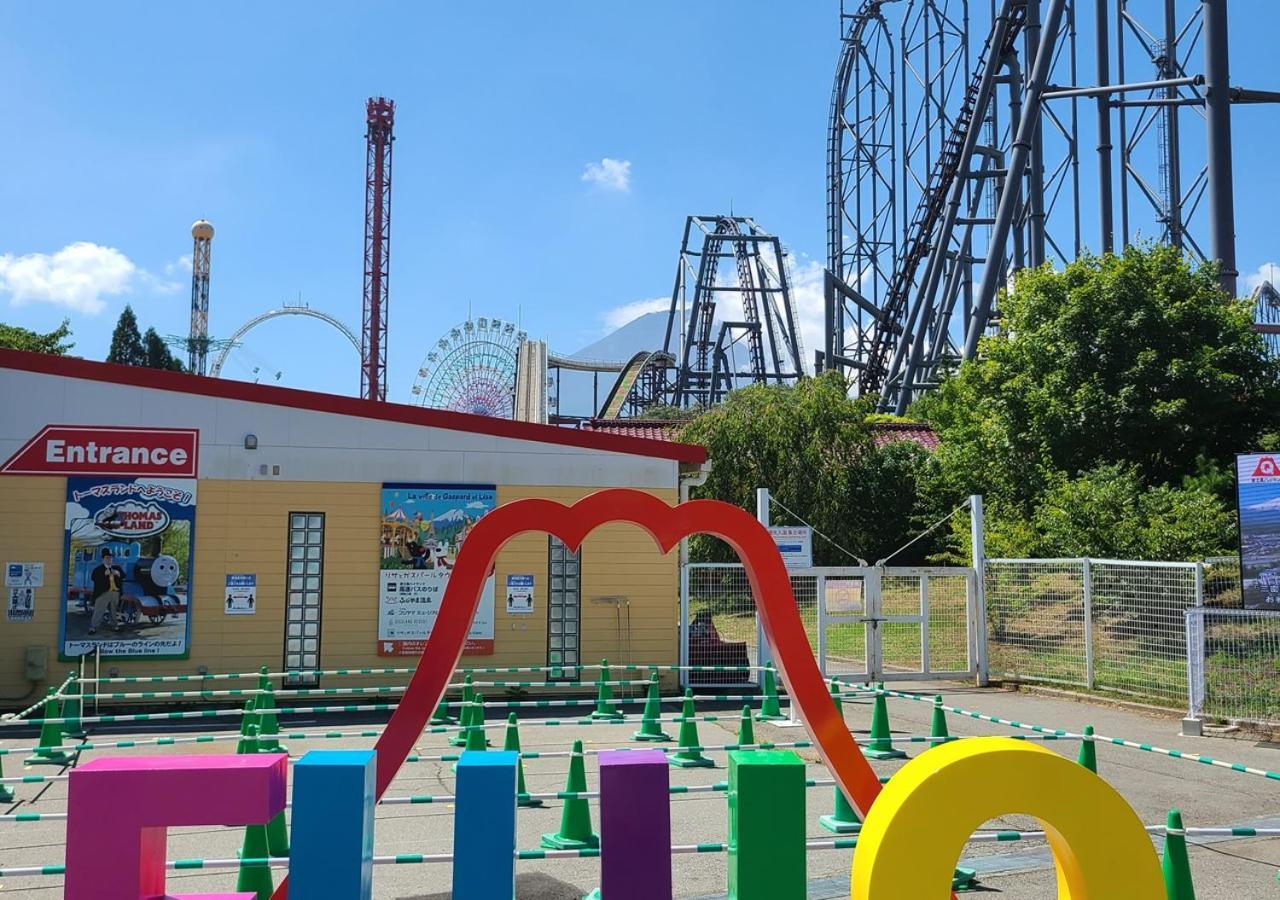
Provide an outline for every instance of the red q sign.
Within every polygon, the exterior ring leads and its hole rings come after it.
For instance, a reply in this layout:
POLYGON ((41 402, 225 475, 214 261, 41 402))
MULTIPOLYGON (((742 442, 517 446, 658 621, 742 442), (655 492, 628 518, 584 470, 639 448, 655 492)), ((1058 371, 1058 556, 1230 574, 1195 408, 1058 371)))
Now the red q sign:
MULTIPOLYGON (((654 496, 633 489, 609 489, 592 494, 569 507, 546 499, 523 499, 498 507, 479 520, 460 550, 433 629, 416 670, 397 709, 377 742, 377 796, 381 798, 442 698, 460 658, 487 574, 504 544, 524 532, 541 531, 555 536, 575 551, 590 532, 603 523, 632 522, 649 533, 661 551, 669 552, 681 539, 700 532, 724 539, 737 553, 745 568, 765 633, 785 685, 822 758, 858 812, 865 817, 880 789, 878 778, 861 753, 843 719, 833 705, 798 612, 787 571, 769 532, 744 510, 721 501, 697 500, 670 507, 654 496)), ((287 879, 274 891, 273 900, 287 897, 287 879)))

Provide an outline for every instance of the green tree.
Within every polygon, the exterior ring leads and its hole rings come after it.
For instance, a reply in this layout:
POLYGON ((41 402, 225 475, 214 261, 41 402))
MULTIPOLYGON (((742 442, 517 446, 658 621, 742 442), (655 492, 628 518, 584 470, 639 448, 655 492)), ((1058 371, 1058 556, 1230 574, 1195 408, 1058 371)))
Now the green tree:
POLYGON ((147 354, 140 334, 136 317, 130 305, 126 305, 120 316, 113 332, 110 347, 106 361, 125 365, 142 366, 147 365, 147 354))
POLYGON ((146 359, 145 365, 154 369, 161 369, 173 371, 185 371, 185 366, 171 352, 169 348, 153 327, 149 327, 142 338, 146 359))
POLYGON ((0 347, 54 355, 65 355, 75 344, 67 339, 71 336, 69 320, 64 319, 59 327, 51 332, 41 333, 20 327, 0 323, 0 347))
MULTIPOLYGON (((730 392, 723 404, 704 413, 682 428, 681 439, 706 446, 713 463, 707 482, 695 495, 723 500, 747 509, 754 509, 756 487, 768 487, 777 502, 771 517, 775 524, 798 524, 797 517, 850 552, 871 561, 899 547, 914 533, 920 482, 928 477, 929 455, 911 442, 899 442, 877 450, 867 418, 872 408, 870 401, 849 399, 839 377, 832 373, 791 386, 752 386, 730 392)), ((728 561, 735 559, 731 550, 717 539, 694 537, 691 550, 696 559, 728 561)), ((814 559, 818 565, 848 565, 854 562, 847 553, 815 534, 814 559)), ((916 560, 928 547, 923 542, 896 562, 916 560)))
POLYGON ((1069 479, 1107 463, 1130 463, 1144 486, 1176 482, 1193 473, 1209 477, 1274 426, 1280 398, 1277 364, 1268 357, 1261 337, 1253 332, 1250 305, 1220 293, 1212 266, 1193 267, 1172 247, 1128 248, 1122 255, 1084 258, 1057 272, 1048 267, 1019 273, 1012 293, 1002 297, 999 333, 982 341, 978 360, 966 363, 912 411, 931 421, 940 438, 939 462, 951 496, 980 492, 1029 517, 1041 495, 1064 474, 1069 479))

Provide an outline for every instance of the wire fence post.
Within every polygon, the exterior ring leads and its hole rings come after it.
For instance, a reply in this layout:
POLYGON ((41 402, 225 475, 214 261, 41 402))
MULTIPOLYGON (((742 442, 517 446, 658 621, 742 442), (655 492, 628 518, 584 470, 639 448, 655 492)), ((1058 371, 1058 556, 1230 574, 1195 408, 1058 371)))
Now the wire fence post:
POLYGON ((971 517, 971 543, 972 563, 975 574, 971 614, 973 623, 976 680, 978 687, 987 686, 989 678, 989 667, 985 586, 985 528, 983 498, 980 494, 970 495, 969 502, 971 517))
POLYGON ((1198 606, 1184 611, 1185 620, 1188 688, 1188 714, 1182 721, 1180 733, 1185 736, 1200 736, 1203 730, 1200 714, 1204 704, 1205 688, 1204 645, 1204 609, 1198 606))
POLYGON ((678 663, 681 668, 678 674, 678 682, 682 689, 689 686, 690 680, 689 641, 690 606, 689 601, 690 575, 689 564, 686 558, 682 563, 680 570, 680 593, 679 602, 680 614, 678 626, 678 663))
MULTIPOLYGON (((767 530, 770 525, 770 492, 768 487, 758 487, 756 491, 757 519, 767 530)), ((757 665, 764 667, 772 658, 771 649, 764 633, 762 617, 757 616, 757 665)))
POLYGON ((1095 689, 1095 677, 1093 635, 1092 582, 1092 567, 1090 558, 1082 558, 1082 590, 1084 627, 1083 631, 1085 662, 1085 677, 1086 687, 1090 690, 1095 689))

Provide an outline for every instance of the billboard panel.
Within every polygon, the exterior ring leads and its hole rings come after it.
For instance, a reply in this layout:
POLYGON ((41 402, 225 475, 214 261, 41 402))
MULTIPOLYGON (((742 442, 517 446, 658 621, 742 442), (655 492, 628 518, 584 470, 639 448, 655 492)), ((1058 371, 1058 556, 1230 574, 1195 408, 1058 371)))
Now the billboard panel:
POLYGON ((1240 572, 1243 603, 1246 608, 1280 609, 1280 454, 1242 454, 1237 457, 1237 494, 1240 530, 1240 572))
MULTIPOLYGON (((476 522, 496 505, 496 486, 484 485, 414 484, 384 484, 381 491, 378 656, 417 656, 422 653, 437 616, 457 553, 476 522)), ((468 655, 492 655, 494 648, 494 611, 495 577, 488 578, 464 648, 468 655)))

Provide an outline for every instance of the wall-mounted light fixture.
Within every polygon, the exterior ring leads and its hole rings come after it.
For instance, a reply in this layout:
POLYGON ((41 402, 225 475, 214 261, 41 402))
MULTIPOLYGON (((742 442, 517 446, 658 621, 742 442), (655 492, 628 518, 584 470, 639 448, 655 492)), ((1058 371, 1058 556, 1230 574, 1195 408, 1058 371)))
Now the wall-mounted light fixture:
POLYGON ((243 443, 244 449, 249 450, 256 450, 258 447, 258 437, 254 434, 250 433, 245 435, 243 443))

